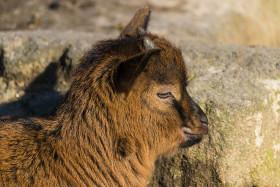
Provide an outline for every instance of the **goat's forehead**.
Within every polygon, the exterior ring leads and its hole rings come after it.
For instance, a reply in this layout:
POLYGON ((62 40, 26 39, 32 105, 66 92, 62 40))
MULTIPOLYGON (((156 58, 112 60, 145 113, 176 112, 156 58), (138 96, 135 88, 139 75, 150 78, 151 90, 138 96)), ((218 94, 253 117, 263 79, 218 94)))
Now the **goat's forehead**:
POLYGON ((169 57, 165 57, 164 55, 160 55, 160 57, 154 59, 153 62, 150 67, 150 71, 152 75, 152 79, 157 82, 163 84, 171 84, 179 82, 185 82, 186 77, 187 77, 186 73, 185 66, 181 64, 183 62, 178 62, 178 61, 174 59, 169 57))
POLYGON ((185 66, 181 51, 180 49, 173 45, 168 41, 164 39, 155 39, 155 41, 159 48, 163 49, 162 50, 160 54, 160 59, 162 64, 166 66, 171 66, 176 67, 182 70, 183 71, 185 71, 185 66))
POLYGON ((179 52, 174 50, 174 49, 166 49, 162 51, 161 52, 159 58, 161 64, 168 69, 173 68, 175 68, 183 72, 185 71, 185 66, 184 61, 182 56, 179 52))
POLYGON ((171 45, 169 42, 165 41, 161 41, 156 43, 158 47, 162 49, 158 56, 154 56, 156 57, 151 61, 153 61, 151 70, 152 72, 152 79, 157 82, 161 84, 176 84, 179 82, 185 84, 185 80, 187 76, 187 73, 183 58, 180 50, 177 48, 171 45))
POLYGON ((177 68, 171 67, 169 68, 165 66, 161 66, 161 67, 158 66, 152 69, 152 80, 153 80, 159 83, 164 84, 172 84, 180 82, 184 83, 187 76, 186 76, 185 72, 184 72, 177 68))

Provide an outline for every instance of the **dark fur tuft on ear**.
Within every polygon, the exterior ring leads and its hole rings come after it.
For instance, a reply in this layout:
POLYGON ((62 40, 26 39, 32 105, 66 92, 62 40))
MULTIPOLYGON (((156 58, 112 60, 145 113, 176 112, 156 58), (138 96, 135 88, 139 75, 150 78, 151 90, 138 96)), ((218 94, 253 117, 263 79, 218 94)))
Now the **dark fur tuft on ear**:
POLYGON ((119 39, 120 38, 123 38, 127 36, 139 37, 138 36, 137 31, 138 29, 136 28, 140 27, 144 29, 145 32, 147 29, 148 24, 151 11, 152 10, 148 7, 144 7, 138 10, 138 11, 129 23, 124 29, 120 35, 119 39))

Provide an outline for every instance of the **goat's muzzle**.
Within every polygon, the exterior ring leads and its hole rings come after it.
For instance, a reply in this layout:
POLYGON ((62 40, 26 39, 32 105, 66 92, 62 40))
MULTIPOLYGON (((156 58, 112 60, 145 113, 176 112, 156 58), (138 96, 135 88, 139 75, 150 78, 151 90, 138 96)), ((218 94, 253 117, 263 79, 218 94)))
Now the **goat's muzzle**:
POLYGON ((180 147, 184 147, 183 148, 192 146, 193 145, 200 142, 202 140, 203 136, 207 134, 208 132, 208 119, 206 115, 202 110, 196 103, 192 101, 193 109, 194 107, 194 112, 193 114, 180 129, 180 130, 184 137, 186 141, 183 143, 182 143, 180 147))

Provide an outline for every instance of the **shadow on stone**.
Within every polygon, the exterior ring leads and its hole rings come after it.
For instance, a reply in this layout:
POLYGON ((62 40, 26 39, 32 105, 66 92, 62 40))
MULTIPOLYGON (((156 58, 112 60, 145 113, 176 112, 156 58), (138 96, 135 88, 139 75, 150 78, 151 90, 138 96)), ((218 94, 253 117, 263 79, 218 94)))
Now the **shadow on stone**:
POLYGON ((63 95, 55 89, 60 78, 60 76, 63 76, 63 79, 69 79, 71 72, 72 66, 72 62, 68 58, 67 54, 69 50, 67 48, 61 57, 58 62, 51 62, 40 75, 39 75, 28 85, 24 91, 25 94, 16 101, 8 103, 0 104, 0 116, 17 115, 42 116, 43 116, 54 110, 57 105, 62 98, 63 95))
POLYGON ((3 62, 4 60, 4 50, 2 49, 0 49, 0 76, 3 76, 4 75, 5 67, 3 62))

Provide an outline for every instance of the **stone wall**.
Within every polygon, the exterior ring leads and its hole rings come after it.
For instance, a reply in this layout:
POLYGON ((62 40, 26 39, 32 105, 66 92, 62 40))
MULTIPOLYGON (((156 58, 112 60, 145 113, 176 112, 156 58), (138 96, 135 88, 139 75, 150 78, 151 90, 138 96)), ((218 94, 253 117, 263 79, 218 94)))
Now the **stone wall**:
MULTIPOLYGON (((181 150, 171 158, 161 158, 157 163, 156 172, 149 186, 280 186, 280 49, 275 48, 247 47, 206 43, 194 40, 185 39, 178 42, 182 49, 189 75, 190 83, 187 89, 192 97, 196 100, 208 115, 210 123, 210 132, 201 143, 190 148, 181 150)), ((71 83, 71 74, 80 57, 94 42, 111 36, 100 35, 81 32, 34 31, 17 32, 0 32, 0 116, 15 114, 27 114, 40 116, 49 111, 56 105, 71 83)))

